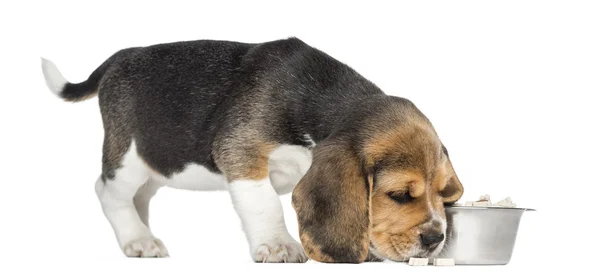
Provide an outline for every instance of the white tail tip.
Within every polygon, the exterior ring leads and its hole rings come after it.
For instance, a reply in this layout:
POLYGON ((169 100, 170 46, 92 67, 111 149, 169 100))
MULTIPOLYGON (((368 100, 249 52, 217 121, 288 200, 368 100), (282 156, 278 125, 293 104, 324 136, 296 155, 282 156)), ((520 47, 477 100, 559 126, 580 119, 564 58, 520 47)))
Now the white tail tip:
POLYGON ((59 97, 64 87, 68 82, 60 72, 55 64, 51 61, 44 58, 41 58, 42 65, 42 69, 46 84, 51 91, 59 97))

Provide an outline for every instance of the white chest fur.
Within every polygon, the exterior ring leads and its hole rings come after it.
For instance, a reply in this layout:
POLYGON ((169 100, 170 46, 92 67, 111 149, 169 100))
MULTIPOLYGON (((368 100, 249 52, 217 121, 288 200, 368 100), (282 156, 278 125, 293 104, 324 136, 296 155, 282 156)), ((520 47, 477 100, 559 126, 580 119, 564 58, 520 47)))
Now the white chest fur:
POLYGON ((201 191, 226 190, 227 186, 226 187, 227 182, 225 176, 221 174, 211 172, 203 166, 192 164, 188 164, 184 170, 180 173, 176 174, 169 178, 166 178, 160 175, 155 175, 151 178, 162 185, 178 189, 194 190, 201 191))
POLYGON ((291 192, 294 187, 307 172, 312 162, 312 154, 310 150, 302 146, 290 145, 283 145, 274 150, 271 154, 269 160, 269 172, 271 183, 279 195, 291 192))
MULTIPOLYGON (((291 192, 295 186, 308 170, 312 162, 312 154, 309 149, 301 146, 291 145, 283 145, 278 147, 270 154, 269 161, 269 177, 272 184, 278 194, 285 194, 291 192)), ((203 166, 194 164, 190 164, 180 173, 176 174, 169 178, 158 175, 153 175, 151 179, 158 183, 167 186, 178 189, 205 191, 218 190, 227 190, 227 179, 221 174, 211 172, 203 166)))

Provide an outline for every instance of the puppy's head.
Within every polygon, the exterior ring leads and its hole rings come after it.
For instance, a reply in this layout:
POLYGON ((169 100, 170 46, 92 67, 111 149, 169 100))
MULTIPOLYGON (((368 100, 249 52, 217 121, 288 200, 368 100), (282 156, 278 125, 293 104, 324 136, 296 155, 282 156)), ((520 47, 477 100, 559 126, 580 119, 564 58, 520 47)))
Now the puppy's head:
POLYGON ((292 198, 299 222, 300 239, 307 254, 311 259, 322 262, 363 262, 369 253, 379 258, 397 261, 404 261, 411 257, 432 257, 441 251, 445 243, 446 222, 444 204, 454 203, 462 196, 463 188, 455 173, 447 153, 431 124, 413 104, 405 100, 394 99, 381 102, 376 109, 366 111, 360 120, 349 118, 349 122, 359 127, 343 127, 313 148, 313 162, 310 169, 294 190, 292 198))

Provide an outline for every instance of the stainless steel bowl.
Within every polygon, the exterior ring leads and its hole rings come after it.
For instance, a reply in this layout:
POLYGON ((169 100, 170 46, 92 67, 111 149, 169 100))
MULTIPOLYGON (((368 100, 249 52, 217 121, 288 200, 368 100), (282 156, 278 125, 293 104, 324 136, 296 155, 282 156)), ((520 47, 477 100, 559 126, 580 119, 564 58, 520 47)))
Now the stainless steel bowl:
POLYGON ((529 211, 535 211, 534 209, 522 208, 488 207, 454 206, 449 206, 445 208, 448 223, 447 242, 443 250, 437 258, 453 258, 456 265, 504 265, 509 263, 512 255, 521 219, 524 212, 529 211))

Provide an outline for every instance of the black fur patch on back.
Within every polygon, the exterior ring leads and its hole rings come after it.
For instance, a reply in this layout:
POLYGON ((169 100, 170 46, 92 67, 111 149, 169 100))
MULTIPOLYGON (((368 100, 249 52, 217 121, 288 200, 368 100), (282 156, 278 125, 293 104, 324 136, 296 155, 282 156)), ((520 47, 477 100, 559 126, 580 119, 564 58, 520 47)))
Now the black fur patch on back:
POLYGON ((222 172, 215 162, 215 158, 225 150, 234 149, 243 154, 245 143, 250 145, 258 139, 273 143, 309 146, 308 136, 316 143, 332 134, 349 113, 360 117, 355 108, 356 104, 367 98, 383 94, 377 87, 346 65, 296 38, 290 38, 258 44, 207 40, 177 42, 141 47, 130 50, 126 56, 114 61, 99 85, 99 97, 106 133, 105 154, 117 156, 104 158, 105 173, 118 168, 119 154, 134 139, 139 153, 152 168, 166 176, 180 171, 189 163, 201 164, 214 172, 222 172), (231 138, 235 139, 235 149, 229 143, 215 146, 217 140, 227 140, 231 143, 231 138), (252 133, 246 133, 250 124, 252 133))

